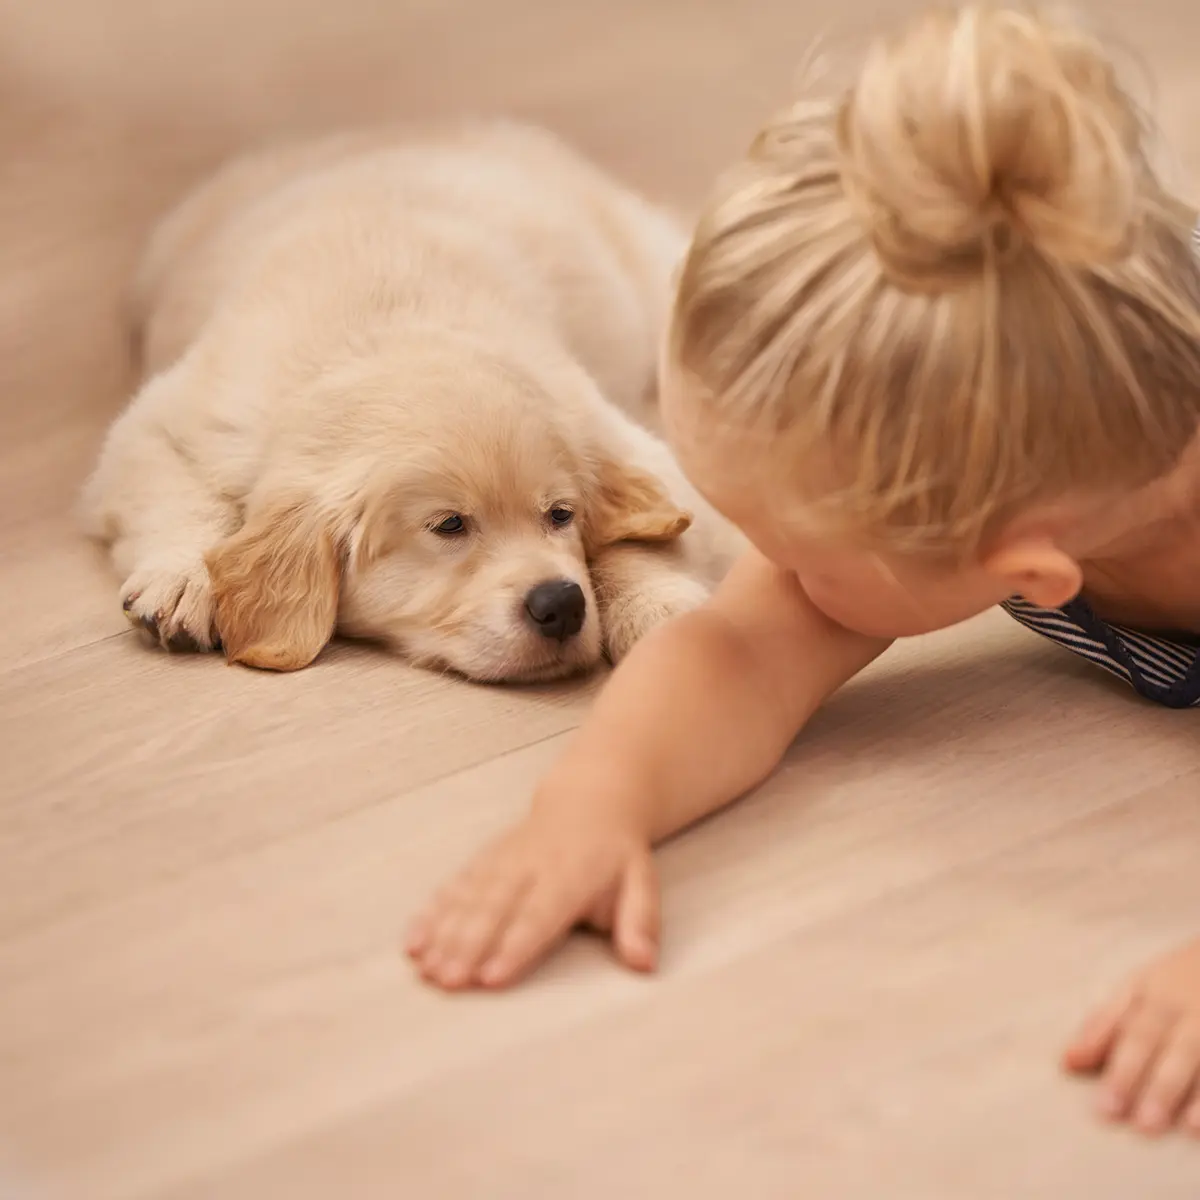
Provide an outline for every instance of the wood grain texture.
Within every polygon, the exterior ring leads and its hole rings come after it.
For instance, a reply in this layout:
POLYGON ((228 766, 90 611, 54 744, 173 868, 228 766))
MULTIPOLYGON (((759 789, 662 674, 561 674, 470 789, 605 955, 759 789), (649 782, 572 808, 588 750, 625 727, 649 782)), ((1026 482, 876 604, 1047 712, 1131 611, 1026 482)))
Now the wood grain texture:
MULTIPOLYGON (((834 700, 761 792, 678 839, 663 852, 667 940, 662 973, 649 981, 621 974, 598 942, 580 937, 526 986, 507 996, 443 998, 417 985, 398 951, 403 923, 431 886, 523 806, 529 787, 580 718, 596 681, 556 689, 487 689, 420 673, 366 647, 337 646, 310 671, 275 677, 146 650, 126 627, 105 565, 76 532, 70 509, 106 424, 130 386, 121 289, 147 223, 187 182, 230 149, 279 132, 466 110, 518 112, 556 127, 655 194, 689 209, 766 112, 785 97, 816 33, 854 44, 908 0, 851 0, 837 10, 765 0, 541 1, 238 0, 0 3, 0 1036, 0 1197, 182 1200, 407 1196, 450 1200, 820 1196, 825 1200, 1193 1200, 1200 1192, 1200 1149, 1179 1139, 1151 1145, 1094 1124, 1085 1090, 1057 1074, 1058 1044, 1085 1004, 1148 956, 1200 929, 1200 726, 1193 714, 1158 711, 996 614, 896 650, 834 700)), ((1108 0, 1088 7, 1139 52, 1182 178, 1200 161, 1194 57, 1200 11, 1183 0, 1150 0, 1137 13, 1108 0)))

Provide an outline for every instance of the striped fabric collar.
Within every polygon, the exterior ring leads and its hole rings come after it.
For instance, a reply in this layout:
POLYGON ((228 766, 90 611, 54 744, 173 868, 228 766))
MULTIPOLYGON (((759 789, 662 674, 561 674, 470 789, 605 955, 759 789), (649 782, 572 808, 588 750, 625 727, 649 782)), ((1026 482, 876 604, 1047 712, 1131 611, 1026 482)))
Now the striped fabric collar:
POLYGON ((1017 596, 1001 605, 1009 614, 1026 627, 1087 659, 1125 681, 1145 698, 1173 708, 1200 707, 1200 646, 1187 635, 1174 636, 1148 633, 1105 622, 1095 614, 1084 599, 1078 598, 1060 609, 1043 609, 1017 596))

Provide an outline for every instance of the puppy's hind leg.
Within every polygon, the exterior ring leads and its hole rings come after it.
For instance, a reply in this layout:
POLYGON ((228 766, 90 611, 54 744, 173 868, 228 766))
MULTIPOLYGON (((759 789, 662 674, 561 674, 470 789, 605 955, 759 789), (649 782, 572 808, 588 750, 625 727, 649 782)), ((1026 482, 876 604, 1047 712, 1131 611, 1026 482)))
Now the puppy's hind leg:
POLYGON ((124 581, 119 594, 126 617, 165 648, 207 651, 216 647, 212 588, 204 554, 236 529, 239 517, 236 503, 219 493, 183 437, 173 430, 190 385, 185 361, 149 381, 109 432, 97 467, 83 494, 83 514, 90 533, 108 545, 113 564, 124 581))

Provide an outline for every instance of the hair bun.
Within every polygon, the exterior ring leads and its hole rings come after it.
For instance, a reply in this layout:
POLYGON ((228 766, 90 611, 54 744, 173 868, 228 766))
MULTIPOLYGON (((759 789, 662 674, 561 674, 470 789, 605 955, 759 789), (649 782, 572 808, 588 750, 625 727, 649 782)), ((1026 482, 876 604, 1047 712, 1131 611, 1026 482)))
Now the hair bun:
POLYGON ((875 45, 839 113, 837 135, 842 182, 870 235, 886 273, 896 281, 920 288, 946 286, 980 269, 988 257, 1026 246, 1047 258, 1074 265, 1111 260, 1129 250, 1139 213, 1139 181, 1143 168, 1138 117, 1102 48, 1080 31, 1025 11, 974 5, 955 11, 930 13, 895 40, 875 45))

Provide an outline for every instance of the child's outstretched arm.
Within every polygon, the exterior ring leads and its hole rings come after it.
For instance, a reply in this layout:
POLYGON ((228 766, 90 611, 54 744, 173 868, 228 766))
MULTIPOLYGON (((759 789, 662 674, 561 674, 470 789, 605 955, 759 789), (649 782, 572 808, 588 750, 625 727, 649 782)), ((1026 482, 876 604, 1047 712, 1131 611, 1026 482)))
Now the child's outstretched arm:
POLYGON ((656 965, 658 944, 658 896, 651 846, 739 796, 769 775, 802 725, 829 695, 886 649, 888 643, 838 627, 812 605, 796 577, 752 551, 737 564, 709 603, 650 634, 615 672, 571 746, 539 786, 528 817, 487 849, 440 893, 414 924, 407 948, 425 978, 444 987, 501 986, 513 982, 583 920, 612 933, 617 953, 628 966, 645 970, 656 965))

